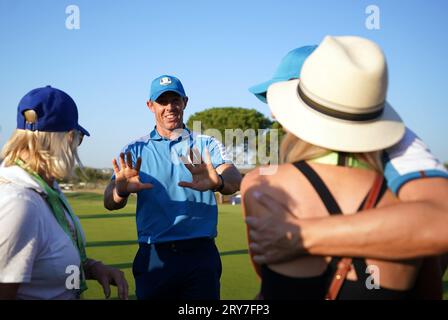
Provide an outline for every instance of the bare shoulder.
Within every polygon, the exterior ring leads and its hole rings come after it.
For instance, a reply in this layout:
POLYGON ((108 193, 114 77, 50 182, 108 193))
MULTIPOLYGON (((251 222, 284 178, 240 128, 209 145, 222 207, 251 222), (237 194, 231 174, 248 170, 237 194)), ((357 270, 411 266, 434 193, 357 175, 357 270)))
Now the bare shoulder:
POLYGON ((297 190, 297 186, 292 185, 297 180, 290 175, 297 174, 294 170, 292 174, 291 164, 281 164, 272 169, 272 166, 267 166, 259 167, 246 174, 242 182, 241 189, 243 208, 245 214, 252 215, 263 215, 266 210, 259 203, 256 199, 255 194, 258 192, 265 194, 282 203, 292 210, 294 209, 297 201, 290 192, 293 190, 297 190))
POLYGON ((262 166, 258 167, 247 173, 244 177, 242 181, 241 188, 241 192, 243 193, 248 191, 248 189, 255 189, 259 187, 264 188, 269 185, 275 184, 285 173, 285 171, 289 170, 289 164, 281 164, 283 165, 272 166, 262 166))

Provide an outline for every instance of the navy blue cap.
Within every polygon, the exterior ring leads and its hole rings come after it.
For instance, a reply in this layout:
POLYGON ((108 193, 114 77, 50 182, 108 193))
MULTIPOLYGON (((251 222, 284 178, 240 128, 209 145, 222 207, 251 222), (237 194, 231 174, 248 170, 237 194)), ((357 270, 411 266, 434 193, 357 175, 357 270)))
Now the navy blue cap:
POLYGON ((17 129, 36 130, 46 132, 67 132, 74 129, 78 130, 85 135, 90 136, 89 132, 78 124, 78 112, 76 104, 70 96, 61 90, 49 86, 32 90, 25 95, 19 102, 17 113, 17 129), (34 123, 27 123, 23 113, 28 110, 34 110, 37 115, 37 121, 34 123))
POLYGON ((267 103, 266 98, 266 93, 269 86, 274 83, 282 81, 286 81, 299 78, 302 67, 305 61, 317 47, 317 45, 312 45, 310 46, 306 46, 300 47, 290 51, 281 61, 276 71, 271 79, 260 84, 251 87, 249 90, 252 93, 260 100, 265 103, 267 103))
POLYGON ((152 81, 151 86, 149 98, 152 101, 156 101, 159 96, 166 92, 170 91, 178 93, 182 97, 186 97, 185 91, 181 82, 178 78, 168 75, 162 75, 152 81))

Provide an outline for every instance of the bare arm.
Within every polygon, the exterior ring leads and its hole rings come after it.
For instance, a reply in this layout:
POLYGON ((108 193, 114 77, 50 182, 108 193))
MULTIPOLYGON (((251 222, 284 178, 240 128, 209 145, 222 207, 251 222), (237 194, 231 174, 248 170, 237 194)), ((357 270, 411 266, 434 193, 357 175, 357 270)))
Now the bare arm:
POLYGON ((215 169, 217 173, 222 175, 224 182, 224 187, 221 191, 222 194, 227 195, 232 194, 238 191, 240 188, 242 177, 240 173, 236 167, 232 164, 222 164, 215 169))
POLYGON ((269 196, 263 194, 259 199, 267 209, 273 212, 282 212, 281 215, 267 215, 266 219, 262 220, 250 218, 248 223, 253 231, 251 249, 255 253, 254 260, 258 263, 281 261, 302 254, 309 254, 339 256, 361 256, 373 258, 392 260, 442 254, 448 251, 448 235, 446 231, 448 226, 448 180, 441 178, 425 178, 409 182, 401 189, 399 197, 405 201, 392 206, 369 210, 356 215, 311 219, 285 219, 285 215, 289 216, 288 209, 282 205, 269 200, 269 196), (291 231, 291 226, 294 231, 294 236, 289 240, 284 234, 285 229, 291 231))
POLYGON ((0 300, 15 300, 17 295, 18 289, 19 289, 20 283, 0 283, 0 300))
POLYGON ((310 253, 317 254, 341 255, 366 256, 383 259, 400 259, 442 254, 448 251, 448 180, 441 178, 417 179, 405 185, 399 195, 404 202, 393 206, 370 210, 358 215, 339 220, 335 219, 329 223, 319 221, 316 225, 310 224, 309 229, 303 231, 310 235, 307 246, 310 253), (319 227, 321 232, 316 232, 319 227))
POLYGON ((120 197, 117 193, 115 186, 115 180, 112 180, 108 185, 105 190, 104 195, 104 205, 106 209, 111 210, 117 210, 122 208, 126 206, 128 197, 120 197))

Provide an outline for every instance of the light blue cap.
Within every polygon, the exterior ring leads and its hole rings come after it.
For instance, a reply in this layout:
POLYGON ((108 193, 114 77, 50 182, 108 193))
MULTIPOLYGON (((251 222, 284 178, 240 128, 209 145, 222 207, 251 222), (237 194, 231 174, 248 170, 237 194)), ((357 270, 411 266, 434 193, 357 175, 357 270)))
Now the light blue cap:
POLYGON ((162 75, 152 81, 150 91, 149 99, 152 101, 156 101, 159 96, 168 91, 176 92, 182 97, 186 96, 183 86, 180 80, 174 76, 168 75, 162 75))
POLYGON ((309 46, 304 46, 293 50, 288 53, 281 61, 276 71, 271 79, 267 81, 249 88, 249 91, 255 95, 258 99, 267 104, 266 97, 266 93, 269 86, 274 83, 282 81, 286 81, 299 78, 299 77, 303 64, 308 57, 317 47, 317 45, 313 45, 309 46))

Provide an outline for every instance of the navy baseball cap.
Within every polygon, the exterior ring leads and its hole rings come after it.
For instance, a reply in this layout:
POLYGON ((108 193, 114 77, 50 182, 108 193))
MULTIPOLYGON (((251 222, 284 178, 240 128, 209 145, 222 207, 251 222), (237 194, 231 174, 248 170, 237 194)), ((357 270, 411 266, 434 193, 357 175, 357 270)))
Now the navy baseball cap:
POLYGON ((266 98, 266 93, 269 86, 274 83, 282 81, 286 81, 299 78, 299 77, 303 64, 308 57, 317 47, 317 45, 310 45, 297 48, 289 52, 281 61, 276 71, 271 79, 260 84, 250 87, 249 90, 252 93, 260 100, 265 103, 267 103, 266 98))
POLYGON ((182 97, 186 97, 185 91, 181 82, 178 78, 168 75, 162 75, 152 81, 151 86, 149 99, 152 101, 156 101, 159 96, 168 91, 172 91, 178 93, 182 97))
POLYGON ((49 132, 67 132, 74 129, 78 130, 85 135, 90 136, 88 131, 78 124, 78 111, 75 103, 69 95, 61 90, 49 86, 32 90, 25 95, 19 102, 17 113, 17 128, 27 130, 49 132), (37 115, 37 121, 34 123, 27 123, 23 113, 28 110, 34 110, 37 115))

